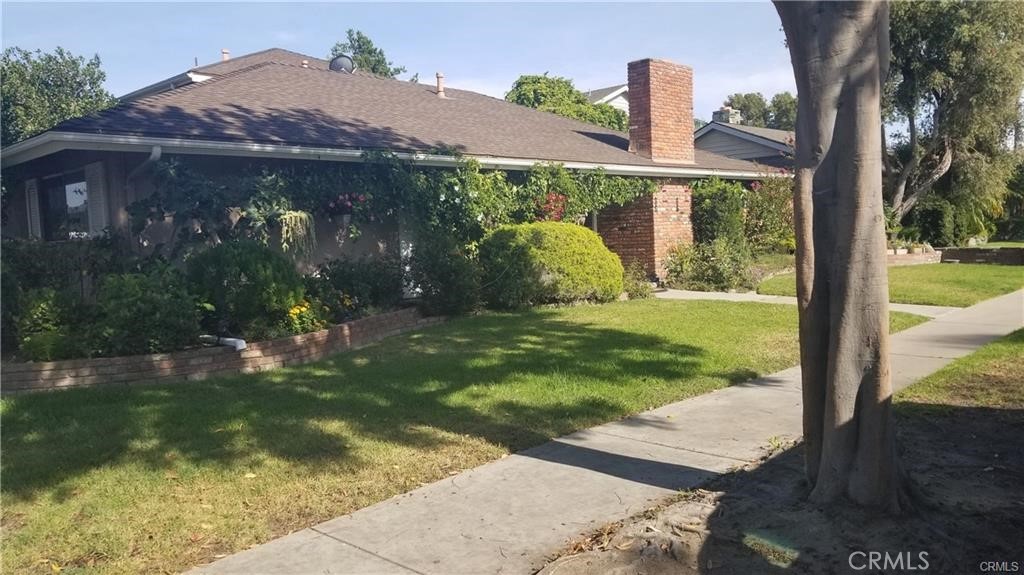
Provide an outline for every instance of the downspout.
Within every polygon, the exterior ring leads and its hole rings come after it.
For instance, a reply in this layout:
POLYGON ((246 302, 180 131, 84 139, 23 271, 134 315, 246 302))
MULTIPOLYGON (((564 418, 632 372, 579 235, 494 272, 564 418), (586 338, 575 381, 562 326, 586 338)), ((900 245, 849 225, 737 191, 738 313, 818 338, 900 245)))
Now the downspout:
POLYGON ((162 148, 158 144, 152 147, 150 155, 145 161, 130 172, 126 179, 126 183, 130 183, 135 178, 143 171, 156 162, 160 160, 162 153, 162 148))
POLYGON ((237 338, 222 337, 211 335, 201 335, 199 338, 201 342, 214 345, 219 345, 232 347, 236 351, 241 351, 246 349, 247 347, 245 340, 237 338))

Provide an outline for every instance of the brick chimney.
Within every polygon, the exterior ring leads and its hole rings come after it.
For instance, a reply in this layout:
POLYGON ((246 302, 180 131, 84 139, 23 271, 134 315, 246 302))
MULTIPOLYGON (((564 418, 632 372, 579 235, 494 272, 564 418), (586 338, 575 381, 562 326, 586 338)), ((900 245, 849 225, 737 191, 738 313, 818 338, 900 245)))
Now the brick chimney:
POLYGON ((693 133, 694 129, 693 112, 693 73, 692 68, 664 60, 654 59, 645 59, 628 63, 629 123, 629 150, 658 162, 688 164, 694 163, 693 133))

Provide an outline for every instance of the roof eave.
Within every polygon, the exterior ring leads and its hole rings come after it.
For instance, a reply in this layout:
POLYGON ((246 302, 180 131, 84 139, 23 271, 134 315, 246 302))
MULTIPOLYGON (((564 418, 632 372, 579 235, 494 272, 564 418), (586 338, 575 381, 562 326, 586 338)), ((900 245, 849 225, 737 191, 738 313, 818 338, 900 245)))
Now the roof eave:
MULTIPOLYGON (((362 161, 364 150, 303 146, 158 137, 49 131, 5 148, 0 156, 0 165, 6 169, 65 149, 132 152, 146 152, 159 145, 164 153, 175 154, 209 155, 358 162, 362 161)), ((704 168, 695 166, 641 165, 553 160, 549 159, 499 157, 467 154, 462 157, 476 159, 485 169, 528 170, 538 163, 560 163, 568 169, 591 171, 600 169, 611 175, 669 178, 688 178, 716 176, 732 179, 762 179, 766 172, 751 170, 724 170, 704 168)), ((395 152, 396 157, 426 166, 448 167, 457 165, 459 158, 455 156, 410 152, 395 152)))

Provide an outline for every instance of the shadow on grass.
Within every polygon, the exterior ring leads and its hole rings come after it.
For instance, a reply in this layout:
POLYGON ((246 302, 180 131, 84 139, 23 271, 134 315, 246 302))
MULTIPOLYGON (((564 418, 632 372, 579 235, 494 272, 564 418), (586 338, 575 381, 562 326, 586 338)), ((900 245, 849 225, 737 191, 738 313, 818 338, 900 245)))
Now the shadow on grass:
POLYGON ((560 320, 544 310, 524 313, 465 318, 306 366, 190 384, 129 389, 87 389, 4 398, 2 483, 6 494, 21 498, 99 467, 131 459, 156 469, 168 467, 168 457, 208 464, 230 465, 244 463, 265 452, 310 467, 327 460, 354 469, 366 464, 349 448, 350 441, 366 439, 428 449, 445 441, 435 430, 475 436, 516 451, 581 427, 623 415, 630 407, 617 400, 648 380, 678 380, 696 374, 704 351, 655 336, 560 320), (592 385, 614 393, 587 392, 592 385))

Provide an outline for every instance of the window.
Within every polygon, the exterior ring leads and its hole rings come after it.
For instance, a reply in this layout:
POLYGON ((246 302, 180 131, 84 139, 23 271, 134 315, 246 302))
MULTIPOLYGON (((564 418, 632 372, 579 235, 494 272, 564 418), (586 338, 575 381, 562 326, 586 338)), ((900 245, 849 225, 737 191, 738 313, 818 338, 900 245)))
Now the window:
POLYGON ((43 180, 42 193, 40 200, 43 240, 63 240, 88 238, 90 234, 89 207, 89 194, 84 171, 78 171, 43 180))

